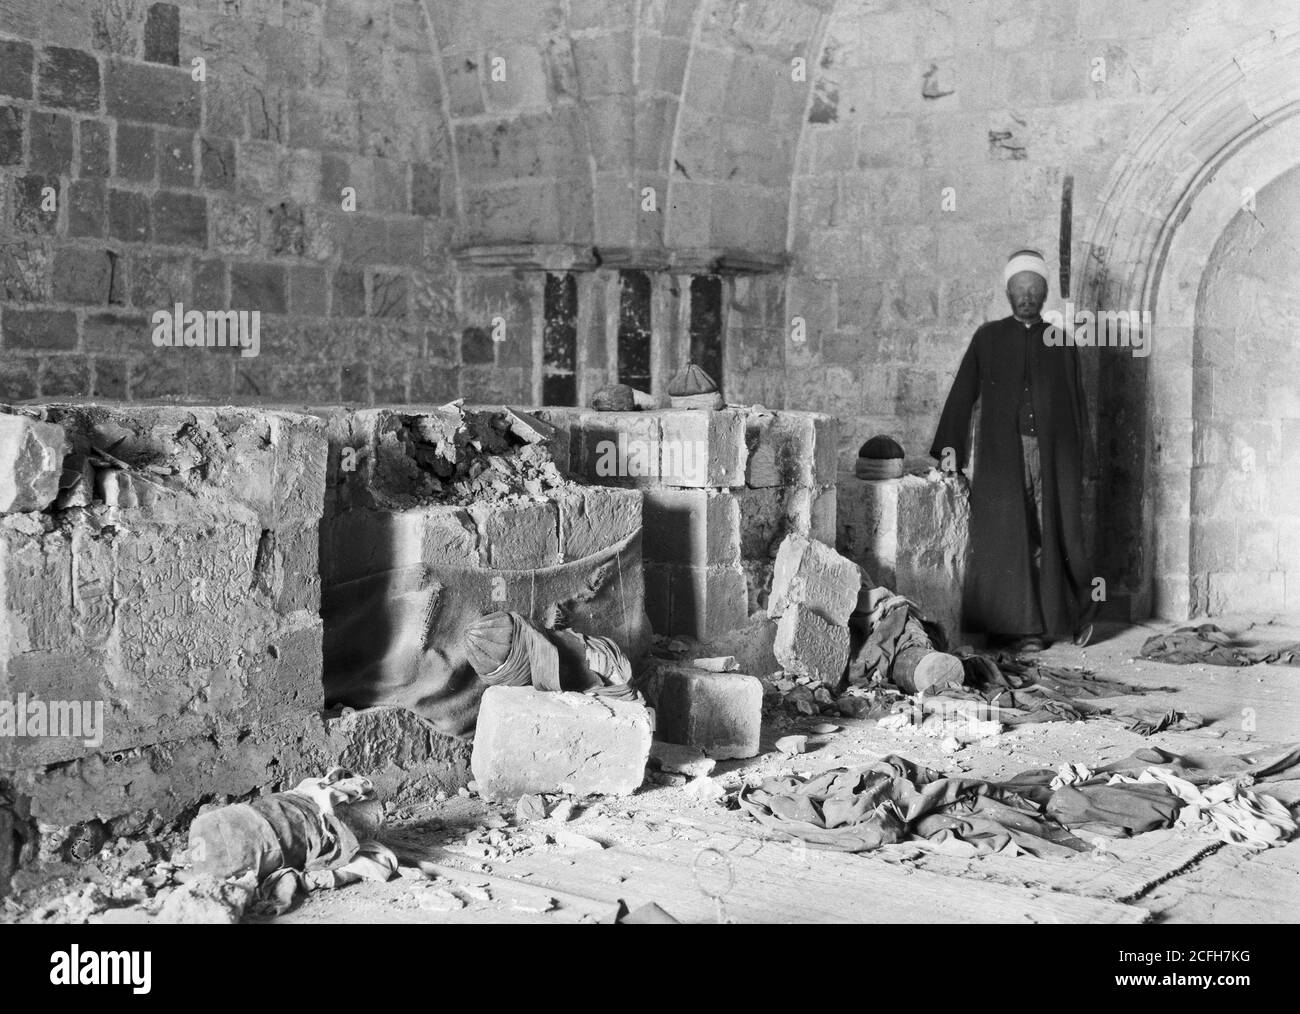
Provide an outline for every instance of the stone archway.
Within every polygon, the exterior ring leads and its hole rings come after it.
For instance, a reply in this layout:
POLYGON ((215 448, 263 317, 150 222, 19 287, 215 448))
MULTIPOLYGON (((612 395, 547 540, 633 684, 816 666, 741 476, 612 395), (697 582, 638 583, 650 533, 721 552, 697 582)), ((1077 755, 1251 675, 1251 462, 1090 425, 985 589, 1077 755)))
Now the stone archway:
POLYGON ((1265 36, 1165 103, 1145 138, 1120 165, 1099 205, 1101 210, 1090 231, 1080 289, 1082 304, 1151 313, 1151 356, 1139 360, 1116 348, 1103 357, 1100 376, 1099 439, 1106 465, 1097 516, 1102 519, 1101 568, 1130 596, 1130 616, 1187 619, 1193 607, 1190 554, 1191 482, 1194 459, 1193 364, 1196 304, 1203 274, 1223 231, 1248 200, 1300 161, 1300 33, 1265 36))

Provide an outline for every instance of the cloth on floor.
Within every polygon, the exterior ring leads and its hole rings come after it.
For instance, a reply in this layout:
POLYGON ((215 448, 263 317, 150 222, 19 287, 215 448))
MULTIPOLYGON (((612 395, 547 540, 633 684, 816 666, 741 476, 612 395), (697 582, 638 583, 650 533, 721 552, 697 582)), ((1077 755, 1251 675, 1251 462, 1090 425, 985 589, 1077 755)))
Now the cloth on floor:
POLYGON ((1284 805, 1271 796, 1261 796, 1234 780, 1222 781, 1202 789, 1179 777, 1168 768, 1150 767, 1135 778, 1123 775, 1113 775, 1109 784, 1115 786, 1158 784, 1170 790, 1184 804, 1178 816, 1177 825, 1216 831, 1220 840, 1261 850, 1285 842, 1295 834, 1298 825, 1284 805))
MULTIPOLYGON (((1280 802, 1245 790, 1241 778, 1222 779, 1203 791, 1181 776, 1184 758, 1152 749, 1134 778, 1115 771, 1143 761, 1137 754, 1101 768, 1072 763, 1059 770, 1030 770, 1002 783, 948 776, 893 754, 864 767, 834 769, 809 778, 792 775, 775 776, 741 789, 737 803, 776 836, 800 839, 815 847, 852 852, 869 851, 894 842, 923 840, 944 851, 967 856, 998 852, 1063 857, 1092 848, 1077 835, 1124 837, 1179 824, 1215 830, 1226 840, 1261 847, 1286 841, 1297 829, 1280 802), (1150 759, 1176 761, 1173 767, 1152 767, 1150 759)), ((1300 760, 1300 750, 1293 750, 1277 759, 1245 769, 1248 778, 1254 770, 1276 773, 1300 760)))
POLYGON ((1199 728, 1205 723, 1200 716, 1186 713, 1170 708, 1163 712, 1136 710, 1122 716, 1129 730, 1145 736, 1168 730, 1187 731, 1199 728))
POLYGON ((997 654, 969 653, 959 656, 965 670, 964 687, 944 689, 943 696, 973 698, 1009 710, 999 717, 1007 725, 1057 721, 1076 721, 1110 712, 1110 708, 1089 703, 1095 699, 1147 693, 1146 689, 1084 671, 1027 662, 1003 651, 997 654))
MULTIPOLYGON (((797 837, 811 845, 849 852, 867 851, 895 842, 922 839, 947 852, 968 856, 1008 850, 1013 854, 1062 857, 1091 848, 1044 811, 1053 793, 1049 785, 1054 771, 1027 772, 1005 783, 950 777, 893 754, 867 767, 832 770, 806 780, 792 775, 767 779, 759 786, 745 786, 737 797, 741 806, 767 828, 783 837, 797 837)), ((1144 794, 1129 793, 1137 811, 1129 823, 1147 825, 1156 820, 1144 794)), ((1177 803, 1165 789, 1163 796, 1177 803)))
POLYGON ((1237 645, 1232 637, 1216 625, 1203 624, 1196 626, 1181 627, 1171 632, 1154 635, 1145 641, 1140 651, 1140 657, 1172 664, 1209 664, 1227 666, 1246 666, 1262 663, 1297 664, 1300 659, 1300 643, 1252 649, 1237 645))

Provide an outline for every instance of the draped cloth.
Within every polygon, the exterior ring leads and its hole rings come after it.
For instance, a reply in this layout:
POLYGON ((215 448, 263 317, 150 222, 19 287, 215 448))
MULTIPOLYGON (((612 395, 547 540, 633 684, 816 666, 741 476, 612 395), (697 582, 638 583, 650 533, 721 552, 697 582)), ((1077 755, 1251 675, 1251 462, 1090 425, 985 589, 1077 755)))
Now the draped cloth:
POLYGON ((1012 316, 982 325, 974 335, 959 366, 938 425, 930 454, 942 461, 950 447, 960 469, 972 459, 971 418, 977 402, 980 408, 978 432, 973 440, 975 464, 971 487, 970 554, 963 600, 965 629, 1000 634, 1044 633, 1054 638, 1073 634, 1088 605, 1093 573, 1086 555, 1082 516, 1083 478, 1095 473, 1077 350, 1074 346, 1048 346, 1043 339, 1046 321, 1026 328, 1012 316), (1037 591, 1034 579, 1031 521, 1024 491, 1024 462, 1018 415, 1026 380, 1031 394, 1041 462, 1042 502, 1042 557, 1037 591))

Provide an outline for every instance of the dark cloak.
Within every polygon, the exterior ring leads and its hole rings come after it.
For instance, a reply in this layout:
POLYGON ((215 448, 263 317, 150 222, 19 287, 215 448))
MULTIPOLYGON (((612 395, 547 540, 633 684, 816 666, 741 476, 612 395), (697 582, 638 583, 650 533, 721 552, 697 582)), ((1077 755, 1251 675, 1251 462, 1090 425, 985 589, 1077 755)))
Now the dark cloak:
POLYGON ((1090 599, 1092 572, 1085 551, 1082 517, 1083 476, 1095 472, 1077 350, 1072 345, 1048 346, 1043 339, 1046 322, 1041 321, 1027 329, 1012 316, 980 326, 965 352, 942 413, 930 454, 942 460, 945 447, 955 449, 959 469, 969 462, 972 409, 978 400, 981 408, 971 489, 970 551, 963 601, 965 629, 1003 634, 1043 633, 1053 638, 1072 635, 1090 599), (1042 480, 1042 552, 1039 588, 1041 615, 1035 605, 1033 569, 1018 414, 1027 365, 1040 452, 1042 480))

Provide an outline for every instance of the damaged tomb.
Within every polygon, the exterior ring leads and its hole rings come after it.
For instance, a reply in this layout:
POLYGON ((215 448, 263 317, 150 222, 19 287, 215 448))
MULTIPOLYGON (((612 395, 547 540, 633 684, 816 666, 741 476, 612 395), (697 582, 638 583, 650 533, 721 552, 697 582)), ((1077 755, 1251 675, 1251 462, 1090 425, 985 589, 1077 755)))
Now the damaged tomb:
POLYGON ((1296 221, 1300 206, 1300 13, 1272 4, 1224 13, 1209 1, 682 0, 630 4, 540 0, 322 0, 217 4, 0 1, 0 923, 65 927, 196 924, 944 923, 1205 924, 1292 922, 1300 897, 1300 527, 1296 221))

